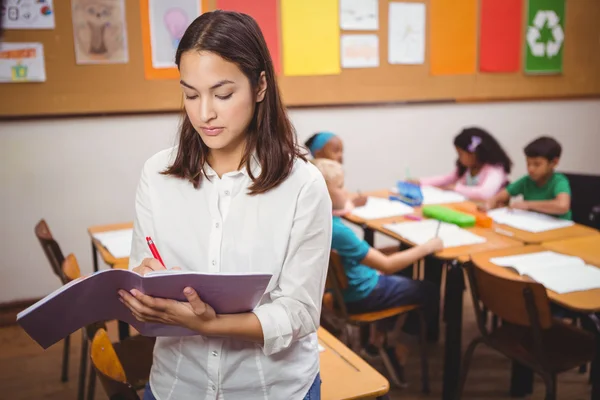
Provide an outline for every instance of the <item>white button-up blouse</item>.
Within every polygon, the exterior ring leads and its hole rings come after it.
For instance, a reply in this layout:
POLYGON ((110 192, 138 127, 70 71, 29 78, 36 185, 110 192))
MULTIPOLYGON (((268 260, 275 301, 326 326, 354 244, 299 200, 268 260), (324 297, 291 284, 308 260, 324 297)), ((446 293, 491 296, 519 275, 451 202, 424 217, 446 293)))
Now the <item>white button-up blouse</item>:
MULTIPOLYGON (((263 194, 248 196, 247 190, 252 181, 245 169, 225 174, 220 179, 209 166, 205 166, 206 176, 198 190, 185 180, 161 174, 175 158, 177 147, 157 153, 145 163, 136 195, 136 208, 130 268, 138 266, 144 258, 152 257, 145 240, 146 235, 153 238, 167 268, 177 266, 185 270, 213 273, 249 273, 266 272, 273 276, 260 303, 253 311, 260 321, 264 336, 263 345, 233 339, 197 336, 157 338, 150 380, 153 393, 160 400, 222 399, 227 400, 284 400, 303 399, 319 370, 319 357, 316 331, 318 327, 331 243, 332 206, 323 177, 313 164, 296 159, 291 175, 277 187, 263 194)), ((260 173, 260 166, 253 156, 250 166, 255 177, 260 173)))

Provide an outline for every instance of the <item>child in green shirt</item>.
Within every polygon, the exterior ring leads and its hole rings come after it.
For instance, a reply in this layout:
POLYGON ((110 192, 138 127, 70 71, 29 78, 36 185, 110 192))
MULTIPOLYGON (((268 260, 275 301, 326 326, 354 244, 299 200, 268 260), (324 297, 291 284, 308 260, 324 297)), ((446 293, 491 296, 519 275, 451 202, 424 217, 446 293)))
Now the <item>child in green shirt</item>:
POLYGON ((540 137, 526 146, 524 150, 526 156, 528 175, 512 183, 495 196, 486 202, 486 210, 508 204, 511 197, 522 195, 524 200, 511 203, 511 208, 534 211, 551 215, 564 219, 571 219, 571 190, 567 177, 554 171, 559 161, 562 149, 560 144, 554 139, 550 137, 540 137))

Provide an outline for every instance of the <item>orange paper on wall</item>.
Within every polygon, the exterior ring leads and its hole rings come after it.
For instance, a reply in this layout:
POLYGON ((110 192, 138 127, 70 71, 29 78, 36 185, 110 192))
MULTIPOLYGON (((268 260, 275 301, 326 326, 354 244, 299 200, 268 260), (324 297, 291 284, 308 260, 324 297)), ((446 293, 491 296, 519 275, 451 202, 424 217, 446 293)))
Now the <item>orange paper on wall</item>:
POLYGON ((430 11, 430 66, 432 75, 474 74, 476 70, 477 48, 477 0, 431 0, 430 11))

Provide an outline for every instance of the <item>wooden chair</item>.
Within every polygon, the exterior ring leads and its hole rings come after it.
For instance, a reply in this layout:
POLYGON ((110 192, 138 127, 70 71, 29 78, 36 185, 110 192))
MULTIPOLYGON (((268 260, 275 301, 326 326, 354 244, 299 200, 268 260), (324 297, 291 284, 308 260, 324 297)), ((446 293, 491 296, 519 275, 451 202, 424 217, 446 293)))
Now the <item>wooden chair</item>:
MULTIPOLYGON (((62 272, 62 264, 64 260, 63 254, 59 245, 53 237, 51 232, 47 224, 44 219, 41 219, 34 228, 35 234, 50 264, 52 271, 60 280, 62 285, 68 282, 62 272)), ((61 379, 62 382, 67 382, 68 378, 70 349, 70 336, 67 336, 63 342, 63 353, 61 379)))
POLYGON ((583 330, 553 319, 551 313, 546 291, 543 285, 529 281, 507 279, 492 274, 469 262, 466 267, 478 326, 481 335, 471 342, 466 351, 456 398, 461 398, 474 350, 480 343, 484 343, 512 360, 530 368, 542 377, 546 386, 546 400, 553 400, 557 398, 556 379, 557 374, 577 367, 592 360, 595 350, 595 339, 593 335, 583 330), (487 330, 483 318, 482 305, 499 317, 502 321, 502 325, 491 332, 487 330))
MULTIPOLYGON (((116 350, 123 362, 127 364, 131 379, 131 386, 136 390, 143 388, 148 380, 150 369, 152 362, 152 355, 155 338, 139 336, 131 336, 111 346, 112 350, 116 350)), ((107 331, 105 322, 98 322, 82 329, 82 343, 78 392, 78 400, 84 400, 87 366, 89 340, 95 337, 97 332, 101 330, 107 331)), ((69 254, 65 259, 62 266, 62 272, 68 282, 77 279, 81 276, 80 269, 76 258, 73 254, 69 254)), ((87 400, 93 400, 95 391, 96 369, 90 368, 88 377, 87 396, 87 400)))
MULTIPOLYGON (((344 301, 342 291, 348 287, 347 278, 340 257, 336 252, 332 251, 331 253, 326 286, 329 291, 324 295, 323 304, 324 309, 333 313, 343 322, 346 329, 347 342, 349 342, 350 334, 348 330, 350 325, 361 327, 365 325, 371 327, 378 321, 413 311, 418 313, 420 320, 420 343, 422 383, 422 392, 429 393, 428 360, 427 356, 426 333, 426 323, 420 305, 417 304, 391 308, 379 311, 359 314, 349 314, 344 301)), ((399 385, 399 380, 385 351, 380 347, 379 354, 392 381, 399 385)))

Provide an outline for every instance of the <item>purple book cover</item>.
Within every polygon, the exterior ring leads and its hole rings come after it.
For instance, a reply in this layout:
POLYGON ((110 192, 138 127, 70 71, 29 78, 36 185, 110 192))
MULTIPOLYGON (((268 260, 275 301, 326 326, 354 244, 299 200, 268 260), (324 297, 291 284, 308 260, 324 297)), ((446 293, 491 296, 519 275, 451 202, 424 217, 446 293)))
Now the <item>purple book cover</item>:
POLYGON ((255 308, 264 293, 272 275, 266 274, 234 275, 228 274, 220 275, 173 271, 165 273, 151 273, 143 277, 132 271, 115 269, 109 269, 74 281, 62 287, 17 315, 17 322, 44 350, 79 329, 98 321, 120 320, 128 323, 145 336, 195 336, 197 332, 180 327, 161 324, 139 322, 119 300, 118 289, 129 290, 136 289, 150 296, 186 301, 183 290, 187 286, 194 288, 205 302, 213 307, 218 314, 230 314, 248 312, 255 308))

